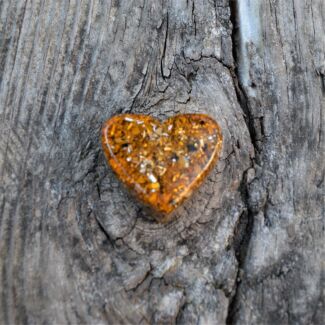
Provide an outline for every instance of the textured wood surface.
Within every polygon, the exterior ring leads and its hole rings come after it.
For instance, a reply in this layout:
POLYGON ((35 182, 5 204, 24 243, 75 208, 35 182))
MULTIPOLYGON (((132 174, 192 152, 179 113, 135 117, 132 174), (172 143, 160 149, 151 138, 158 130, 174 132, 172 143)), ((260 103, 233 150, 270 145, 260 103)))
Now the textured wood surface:
POLYGON ((195 324, 322 324, 324 317, 324 123, 325 89, 325 6, 324 0, 252 0, 100 1, 0 0, 0 324, 146 324, 166 323, 195 324), (100 145, 100 126, 108 118, 120 112, 145 113, 163 119, 178 113, 196 112, 209 114, 217 120, 223 131, 224 143, 220 161, 203 186, 178 212, 176 220, 166 225, 156 224, 123 188, 107 166, 100 145))

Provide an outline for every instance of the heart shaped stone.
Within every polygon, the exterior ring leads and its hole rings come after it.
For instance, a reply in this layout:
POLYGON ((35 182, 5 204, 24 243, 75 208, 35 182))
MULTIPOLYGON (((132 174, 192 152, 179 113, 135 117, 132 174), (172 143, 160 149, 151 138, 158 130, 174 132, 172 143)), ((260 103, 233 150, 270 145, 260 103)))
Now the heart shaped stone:
POLYGON ((165 222, 171 219, 170 213, 176 208, 197 189, 216 162, 220 154, 222 145, 222 137, 219 125, 209 116, 202 114, 187 114, 177 115, 162 122, 150 116, 131 114, 121 114, 113 117, 105 122, 102 131, 102 144, 105 155, 111 167, 121 181, 136 194, 141 201, 152 208, 158 221, 165 222))

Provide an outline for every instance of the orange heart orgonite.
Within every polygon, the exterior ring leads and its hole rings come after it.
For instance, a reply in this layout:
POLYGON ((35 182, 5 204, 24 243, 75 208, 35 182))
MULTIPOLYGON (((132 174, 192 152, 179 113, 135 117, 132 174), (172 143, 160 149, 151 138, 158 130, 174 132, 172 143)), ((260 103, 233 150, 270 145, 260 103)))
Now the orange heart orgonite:
POLYGON ((113 117, 105 122, 102 131, 102 144, 105 155, 110 165, 120 180, 130 188, 142 202, 149 206, 156 212, 155 217, 162 222, 168 221, 170 213, 176 208, 197 189, 218 159, 221 151, 222 143, 222 135, 219 125, 209 116, 202 114, 187 114, 177 115, 162 122, 150 116, 131 114, 121 114, 113 117))

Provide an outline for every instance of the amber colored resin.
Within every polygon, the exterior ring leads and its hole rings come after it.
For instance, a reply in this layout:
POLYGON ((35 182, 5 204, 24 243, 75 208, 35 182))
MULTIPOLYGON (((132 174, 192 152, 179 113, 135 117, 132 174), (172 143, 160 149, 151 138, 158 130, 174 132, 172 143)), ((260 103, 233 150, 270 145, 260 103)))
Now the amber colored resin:
POLYGON ((153 117, 145 115, 125 114, 115 116, 105 122, 102 131, 102 146, 108 161, 113 170, 121 181, 136 194, 139 199, 154 210, 159 221, 164 222, 171 218, 167 216, 184 201, 199 186, 218 159, 222 145, 222 137, 219 125, 209 116, 202 114, 189 114, 177 115, 168 119, 162 123, 153 117))

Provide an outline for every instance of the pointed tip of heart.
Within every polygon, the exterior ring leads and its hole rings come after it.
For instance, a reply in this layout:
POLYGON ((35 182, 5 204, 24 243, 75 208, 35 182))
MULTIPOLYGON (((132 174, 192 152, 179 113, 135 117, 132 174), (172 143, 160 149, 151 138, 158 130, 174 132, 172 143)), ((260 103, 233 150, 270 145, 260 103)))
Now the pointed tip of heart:
POLYGON ((154 217, 161 222, 166 222, 170 220, 176 208, 182 204, 201 184, 218 159, 222 148, 222 136, 220 127, 212 118, 204 114, 185 114, 177 115, 162 122, 150 116, 131 114, 124 114, 115 116, 105 122, 102 129, 102 144, 104 152, 109 164, 118 177, 138 198, 155 212, 154 217))

